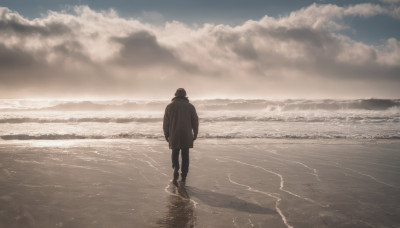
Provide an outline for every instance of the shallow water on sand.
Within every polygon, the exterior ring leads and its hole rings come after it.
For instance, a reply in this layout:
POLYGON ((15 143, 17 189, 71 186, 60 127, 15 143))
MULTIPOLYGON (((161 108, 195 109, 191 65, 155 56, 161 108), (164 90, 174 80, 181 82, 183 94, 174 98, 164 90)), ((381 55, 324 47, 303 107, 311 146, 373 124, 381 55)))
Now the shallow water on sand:
POLYGON ((221 139, 199 139, 190 153, 190 170, 186 184, 176 187, 171 184, 172 171, 169 151, 164 141, 155 139, 139 139, 135 140, 110 140, 4 141, 0 143, 0 227, 400 227, 400 210, 398 206, 400 199, 400 141, 381 141, 377 143, 369 141, 318 140, 277 140, 255 139, 237 140, 221 139))

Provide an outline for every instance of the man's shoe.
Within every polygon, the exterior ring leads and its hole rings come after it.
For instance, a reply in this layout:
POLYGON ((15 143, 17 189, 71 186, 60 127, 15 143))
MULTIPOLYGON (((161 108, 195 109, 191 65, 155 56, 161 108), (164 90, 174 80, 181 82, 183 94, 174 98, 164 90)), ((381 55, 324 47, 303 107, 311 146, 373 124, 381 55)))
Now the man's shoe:
POLYGON ((176 171, 174 171, 173 175, 173 179, 172 183, 177 187, 178 187, 178 182, 177 181, 179 178, 179 173, 176 171))

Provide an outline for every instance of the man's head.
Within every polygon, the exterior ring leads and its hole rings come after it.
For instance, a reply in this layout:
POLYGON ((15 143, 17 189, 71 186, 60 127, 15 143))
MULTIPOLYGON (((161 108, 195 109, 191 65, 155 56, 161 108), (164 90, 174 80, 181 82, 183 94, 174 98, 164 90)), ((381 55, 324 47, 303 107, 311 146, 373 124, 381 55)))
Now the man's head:
POLYGON ((178 97, 186 97, 186 92, 184 88, 178 88, 176 92, 175 91, 175 96, 178 97))

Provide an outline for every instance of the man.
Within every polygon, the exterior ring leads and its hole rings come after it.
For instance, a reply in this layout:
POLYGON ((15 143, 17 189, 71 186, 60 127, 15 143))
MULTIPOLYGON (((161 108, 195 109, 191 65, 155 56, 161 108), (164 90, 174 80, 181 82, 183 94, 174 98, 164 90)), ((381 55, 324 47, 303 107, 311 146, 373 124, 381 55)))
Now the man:
POLYGON ((182 160, 181 181, 185 183, 189 167, 189 148, 193 148, 193 141, 196 140, 198 132, 198 118, 195 107, 191 104, 186 96, 186 91, 182 88, 178 88, 171 102, 166 108, 163 123, 163 130, 166 141, 169 142, 169 148, 172 149, 172 166, 174 170, 173 179, 173 184, 177 186, 177 181, 179 177, 179 152, 181 151, 182 160))

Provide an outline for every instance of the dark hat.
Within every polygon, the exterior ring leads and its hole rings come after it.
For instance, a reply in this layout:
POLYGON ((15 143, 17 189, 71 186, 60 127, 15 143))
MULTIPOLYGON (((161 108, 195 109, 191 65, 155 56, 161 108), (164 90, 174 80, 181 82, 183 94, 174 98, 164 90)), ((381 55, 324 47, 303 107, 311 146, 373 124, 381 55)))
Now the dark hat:
POLYGON ((184 88, 178 88, 176 92, 175 91, 175 96, 178 97, 186 97, 186 92, 184 88))

